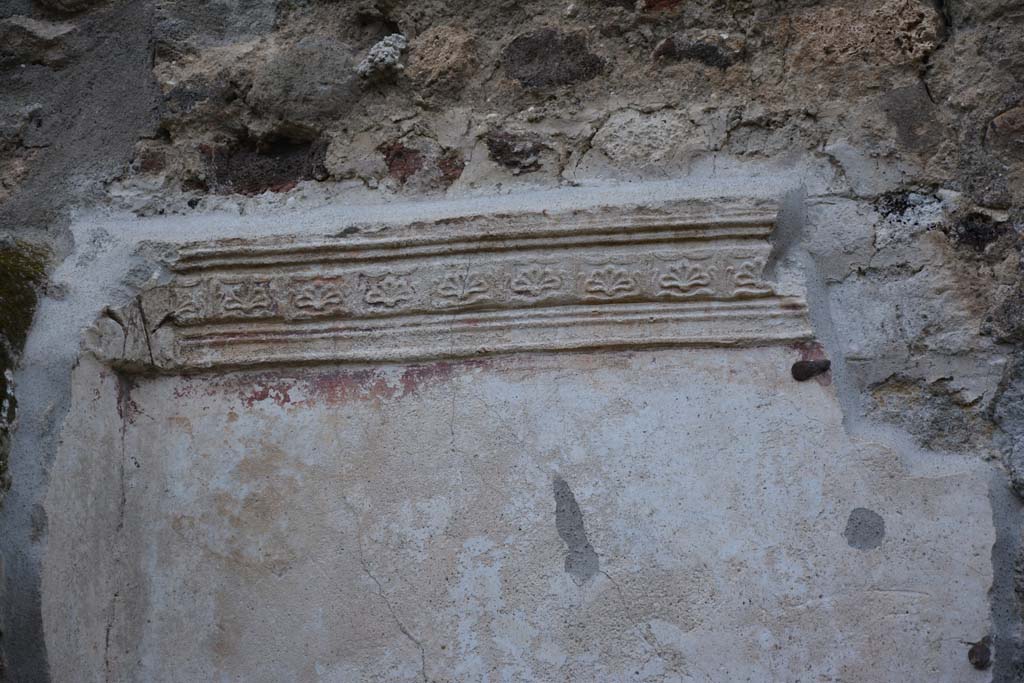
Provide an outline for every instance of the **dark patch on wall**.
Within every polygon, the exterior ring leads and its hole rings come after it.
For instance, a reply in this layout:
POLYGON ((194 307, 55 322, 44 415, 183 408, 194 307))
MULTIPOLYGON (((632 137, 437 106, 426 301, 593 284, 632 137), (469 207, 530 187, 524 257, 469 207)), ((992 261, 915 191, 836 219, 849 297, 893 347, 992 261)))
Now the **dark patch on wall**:
POLYGON ((698 40, 693 41, 670 37, 658 44, 654 51, 654 57, 674 61, 680 61, 685 60, 698 62, 708 66, 725 69, 736 62, 738 56, 719 45, 698 40))
POLYGON ((560 536, 567 546, 565 561, 565 571, 571 575, 577 584, 581 584, 599 572, 599 558, 588 540, 585 529, 582 512, 569 485, 560 476, 553 479, 553 488, 556 505, 556 527, 560 536))
POLYGON ((35 503, 32 507, 30 515, 30 539, 34 542, 38 542, 45 538, 48 530, 48 517, 44 506, 40 503, 35 503))
POLYGON ((206 148, 202 150, 208 159, 208 185, 210 190, 219 193, 234 193, 253 195, 268 191, 277 192, 288 191, 304 180, 324 180, 327 176, 323 163, 326 145, 321 142, 280 139, 257 141, 246 139, 231 147, 206 148))
POLYGON ((997 221, 985 214, 978 212, 972 212, 955 221, 948 229, 948 233, 951 239, 956 245, 967 247, 981 253, 989 245, 1010 232, 1009 223, 997 221))
POLYGON ((643 11, 655 13, 658 12, 665 12, 677 9, 682 2, 682 0, 646 0, 643 4, 643 11))
POLYGON ((438 159, 437 166, 446 185, 450 185, 456 181, 461 175, 465 166, 465 161, 459 151, 454 149, 449 149, 438 159))
POLYGON ((563 33, 554 29, 547 28, 518 36, 506 47, 503 56, 503 63, 508 74, 524 86, 530 88, 537 88, 566 85, 591 79, 604 71, 605 63, 603 59, 589 51, 584 35, 580 33, 563 33))
POLYGON ((907 212, 920 206, 923 200, 933 198, 920 193, 902 190, 895 190, 881 194, 875 201, 874 205, 877 211, 882 215, 888 218, 903 219, 907 212))
POLYGON ((871 550, 880 546, 885 537, 885 526, 884 519, 874 511, 866 508, 855 508, 850 513, 843 534, 849 546, 859 550, 871 550))
POLYGON ((416 173, 424 167, 424 156, 420 151, 397 142, 381 146, 380 151, 383 155, 387 166, 389 175, 403 184, 416 173))
POLYGON ((513 174, 528 173, 541 169, 539 157, 542 151, 548 148, 540 140, 539 136, 531 134, 514 134, 503 131, 494 131, 485 136, 484 141, 488 150, 488 156, 492 161, 512 170, 513 174))
POLYGON ((37 0, 37 2, 47 9, 55 12, 70 14, 80 12, 100 4, 105 0, 37 0))

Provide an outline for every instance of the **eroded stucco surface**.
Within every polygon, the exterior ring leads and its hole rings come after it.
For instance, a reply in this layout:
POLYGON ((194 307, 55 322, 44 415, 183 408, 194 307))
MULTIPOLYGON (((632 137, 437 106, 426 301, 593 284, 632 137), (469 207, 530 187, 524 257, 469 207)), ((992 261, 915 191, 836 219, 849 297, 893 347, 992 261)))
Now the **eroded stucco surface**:
MULTIPOLYGON (((141 320, 162 287, 178 285, 167 267, 187 243, 226 240, 356 240, 403 230, 535 212, 571 214, 605 205, 642 213, 673 197, 722 204, 739 199, 771 203, 778 218, 763 274, 781 296, 805 300, 807 335, 794 360, 829 364, 830 395, 841 417, 834 439, 886 444, 895 461, 988 468, 985 491, 968 484, 943 523, 991 524, 995 536, 983 554, 992 577, 988 594, 963 593, 952 612, 973 614, 980 599, 990 611, 987 624, 948 636, 960 657, 941 676, 965 662, 998 681, 1024 680, 1022 529, 1024 525, 1024 290, 1020 255, 1024 193, 1024 17, 1018 0, 753 0, 738 2, 658 0, 313 2, 290 0, 7 0, 0 10, 0 284, 0 338, 0 484, 0 679, 31 682, 81 677, 56 668, 47 646, 66 654, 71 643, 47 634, 77 623, 53 608, 67 593, 59 582, 42 592, 44 558, 90 551, 89 562, 49 566, 83 581, 121 581, 148 537, 111 533, 105 517, 78 515, 76 505, 119 516, 120 488, 110 492, 105 478, 67 477, 73 467, 117 469, 117 443, 76 465, 60 447, 83 433, 92 439, 121 438, 107 411, 73 398, 73 371, 96 351, 96 325, 105 330, 102 361, 142 388, 152 368, 150 333, 174 343, 193 327, 178 319, 141 320)), ((568 553, 552 562, 579 579, 607 566, 587 488, 569 474, 552 471, 534 490, 548 531, 568 553)), ((830 530, 860 558, 884 551, 895 537, 893 516, 874 504, 851 500, 830 530)), ((426 348, 434 358, 454 349, 442 328, 413 350, 403 337, 351 348, 347 363, 375 358, 388 373, 426 348)), ((170 352, 168 366, 252 359, 279 371, 295 358, 234 347, 202 357, 170 352)), ((104 642, 113 602, 106 588, 74 608, 90 643, 104 642)), ((899 628, 865 614, 843 635, 888 643, 899 628)), ((308 301, 333 314, 341 307, 320 281, 308 301)), ((316 279, 315 267, 285 272, 257 266, 250 274, 316 279)), ((726 638, 698 658, 714 663, 735 645, 726 638)), ((764 340, 769 328, 740 327, 740 341, 764 340)), ((364 277, 363 270, 329 266, 321 274, 364 277)), ((513 339, 534 353, 552 339, 513 339)), ((122 602, 146 594, 140 585, 116 592, 122 602)), ((344 345, 325 344, 328 371, 344 345)), ((915 495, 894 490, 891 501, 910 506, 915 495)), ((954 587, 968 571, 949 568, 945 579, 954 587)), ((118 601, 117 614, 149 613, 118 601)), ((911 516, 907 525, 930 527, 936 520, 911 516)), ((809 632, 778 647, 789 655, 809 632)), ((635 344, 646 327, 614 342, 635 344)), ((904 678, 933 680, 931 669, 904 678)))
POLYGON ((788 368, 800 350, 786 347, 755 350, 686 350, 524 356, 462 363, 250 373, 130 381, 89 360, 75 370, 75 403, 47 502, 52 530, 43 587, 48 646, 55 672, 78 672, 82 680, 666 680, 989 680, 963 656, 962 635, 987 632, 993 530, 987 498, 989 467, 964 457, 928 461, 891 447, 845 436, 832 385, 793 381, 788 368), (850 529, 864 510, 884 521, 884 531, 850 529), (73 495, 84 480, 92 483, 90 498, 73 495), (81 529, 103 543, 81 543, 81 529))

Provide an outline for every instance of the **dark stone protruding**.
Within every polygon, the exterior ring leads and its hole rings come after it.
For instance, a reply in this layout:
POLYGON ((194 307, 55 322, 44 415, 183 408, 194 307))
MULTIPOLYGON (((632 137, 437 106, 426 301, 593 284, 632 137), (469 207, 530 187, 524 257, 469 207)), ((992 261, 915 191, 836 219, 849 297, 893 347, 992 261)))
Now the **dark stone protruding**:
POLYGON ((991 637, 987 636, 972 644, 968 652, 968 661, 975 669, 982 670, 986 670, 990 667, 992 662, 991 651, 991 637))
POLYGON ((830 370, 830 361, 826 359, 820 360, 804 360, 794 363, 791 370, 793 378, 797 381, 805 381, 813 378, 830 370))

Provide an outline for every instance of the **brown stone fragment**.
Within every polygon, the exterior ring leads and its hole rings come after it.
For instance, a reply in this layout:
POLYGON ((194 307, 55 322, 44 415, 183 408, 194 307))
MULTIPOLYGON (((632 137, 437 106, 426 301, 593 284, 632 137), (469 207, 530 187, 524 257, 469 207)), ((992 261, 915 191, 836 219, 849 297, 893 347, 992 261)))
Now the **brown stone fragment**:
POLYGON ((518 36, 505 48, 503 62, 508 74, 527 88, 538 88, 567 85, 592 79, 604 70, 605 64, 603 59, 589 51, 585 37, 582 33, 563 33, 554 29, 546 28, 518 36))
POLYGON ((461 90, 478 65, 473 37, 466 31, 458 27, 448 26, 432 27, 412 41, 406 74, 419 86, 438 94, 455 94, 461 90))
POLYGON ((395 142, 381 147, 380 151, 384 156, 389 174, 403 184, 418 171, 422 169, 424 161, 422 152, 406 146, 399 142, 395 142))

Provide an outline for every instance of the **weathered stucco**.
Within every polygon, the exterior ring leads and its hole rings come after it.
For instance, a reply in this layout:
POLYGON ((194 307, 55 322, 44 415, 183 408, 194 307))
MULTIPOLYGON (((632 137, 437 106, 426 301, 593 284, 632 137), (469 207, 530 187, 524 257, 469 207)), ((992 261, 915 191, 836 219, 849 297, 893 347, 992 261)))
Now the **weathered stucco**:
POLYGON ((538 1, 10 0, 0 4, 0 340, 0 540, 0 681, 320 676, 392 680, 488 678, 690 680, 1024 680, 1024 260, 1024 17, 1019 0, 616 0, 538 1), (708 225, 742 204, 770 234, 688 239, 678 213, 693 206, 708 225), (521 230, 584 231, 574 248, 536 241, 521 230), (434 254, 414 253, 423 237, 459 234, 434 254), (498 232, 512 247, 459 250, 498 232), (271 244, 306 262, 260 261, 271 244), (726 390, 735 384, 762 398, 752 407, 726 390), (386 278, 380 266, 401 263, 419 270, 386 278), (316 378, 351 377, 329 392, 316 378), (330 452, 329 431, 352 452, 330 452), (195 284, 197 310, 179 306, 195 284), (733 440, 697 429, 715 423, 733 440))
POLYGON ((965 457, 932 460, 845 436, 832 386, 792 380, 789 369, 800 349, 650 351, 521 356, 425 365, 277 371, 134 381, 87 360, 76 369, 74 404, 47 500, 51 534, 43 586, 48 651, 56 678, 84 680, 719 680, 984 681, 990 676, 969 666, 961 640, 987 634, 993 529, 987 500, 988 466, 965 457), (863 509, 884 520, 884 531, 856 528, 863 509), (86 482, 93 496, 75 495, 86 482))

